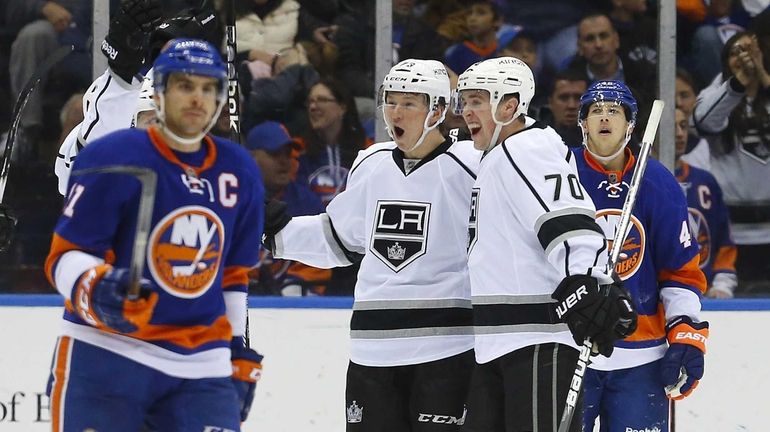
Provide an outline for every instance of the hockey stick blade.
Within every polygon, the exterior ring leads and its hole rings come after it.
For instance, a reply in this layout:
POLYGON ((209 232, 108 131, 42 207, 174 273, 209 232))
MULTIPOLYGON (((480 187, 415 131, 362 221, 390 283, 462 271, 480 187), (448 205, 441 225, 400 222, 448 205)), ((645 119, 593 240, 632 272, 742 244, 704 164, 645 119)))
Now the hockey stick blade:
POLYGON ((57 49, 40 64, 33 74, 25 84, 15 103, 12 114, 12 122, 7 134, 5 146, 2 157, 2 164, 0 167, 0 203, 4 202, 4 194, 8 177, 13 146, 15 142, 18 128, 23 111, 31 95, 37 86, 41 79, 47 75, 51 68, 74 50, 74 46, 70 45, 60 47, 57 49))
POLYGON ((148 240, 151 224, 157 181, 157 173, 150 168, 128 165, 113 165, 109 166, 77 170, 72 173, 72 177, 87 174, 126 174, 137 178, 141 184, 141 192, 138 209, 137 222, 129 270, 130 285, 127 293, 129 299, 135 299, 139 297, 140 291, 140 281, 144 268, 148 240))

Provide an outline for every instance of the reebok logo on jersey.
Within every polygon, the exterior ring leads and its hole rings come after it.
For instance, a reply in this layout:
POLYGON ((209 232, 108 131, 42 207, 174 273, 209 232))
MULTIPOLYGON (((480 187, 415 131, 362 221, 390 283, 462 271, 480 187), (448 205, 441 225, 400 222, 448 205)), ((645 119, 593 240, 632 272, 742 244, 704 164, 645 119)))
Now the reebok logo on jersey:
POLYGON ((393 271, 397 272, 401 270, 426 252, 428 228, 431 204, 427 203, 396 201, 378 201, 375 214, 375 218, 370 248, 371 252, 393 271))
POLYGON ((637 429, 630 427, 626 427, 624 432, 661 432, 661 429, 656 426, 652 428, 647 428, 637 429))
POLYGON ((195 298, 204 294, 216 279, 221 263, 224 244, 224 226, 218 215, 208 208, 200 206, 186 206, 177 209, 167 215, 154 228, 148 241, 148 268, 159 286, 173 296, 184 298, 195 298))

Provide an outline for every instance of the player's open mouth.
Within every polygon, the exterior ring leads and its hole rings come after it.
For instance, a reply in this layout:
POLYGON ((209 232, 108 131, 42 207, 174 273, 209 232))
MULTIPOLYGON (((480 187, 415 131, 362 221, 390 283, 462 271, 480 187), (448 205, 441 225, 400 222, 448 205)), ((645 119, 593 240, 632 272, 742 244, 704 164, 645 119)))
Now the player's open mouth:
POLYGON ((394 126, 393 130, 395 135, 395 138, 401 138, 404 134, 405 130, 397 126, 394 126))
POLYGON ((600 135, 609 135, 611 134, 611 130, 608 128, 601 128, 599 132, 600 135))
POLYGON ((479 126, 473 125, 469 125, 469 130, 472 136, 476 135, 477 134, 481 131, 481 127, 479 126))

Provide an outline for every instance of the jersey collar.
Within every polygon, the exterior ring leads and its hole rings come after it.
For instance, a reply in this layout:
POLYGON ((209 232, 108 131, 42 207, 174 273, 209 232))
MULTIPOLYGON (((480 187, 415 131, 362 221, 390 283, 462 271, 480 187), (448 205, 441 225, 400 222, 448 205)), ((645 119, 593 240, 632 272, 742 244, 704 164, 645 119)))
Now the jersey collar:
POLYGON ((393 158, 396 164, 402 172, 406 176, 414 172, 419 168, 434 159, 441 154, 447 151, 451 145, 450 141, 445 139, 443 143, 438 146, 430 153, 423 158, 410 170, 408 174, 406 172, 404 162, 404 152, 397 148, 392 151, 393 158))
POLYGON ((583 149, 583 155, 589 167, 598 172, 605 175, 609 178, 611 183, 617 183, 621 181, 624 176, 634 168, 635 164, 635 158, 629 147, 623 150, 626 157, 626 163, 622 171, 613 171, 607 170, 597 161, 591 156, 589 152, 583 149))
POLYGON ((161 155, 170 162, 182 168, 183 171, 188 174, 194 173, 197 178, 202 172, 210 168, 216 160, 217 153, 215 145, 212 138, 207 134, 203 139, 207 151, 206 156, 201 166, 197 167, 191 166, 180 161, 176 154, 166 143, 161 133, 156 126, 151 126, 148 130, 150 140, 161 155))

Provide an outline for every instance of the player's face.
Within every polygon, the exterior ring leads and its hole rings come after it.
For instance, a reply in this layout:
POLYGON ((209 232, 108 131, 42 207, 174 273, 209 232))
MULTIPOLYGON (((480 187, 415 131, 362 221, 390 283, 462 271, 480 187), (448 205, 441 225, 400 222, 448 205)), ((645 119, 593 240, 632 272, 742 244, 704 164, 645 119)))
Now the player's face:
POLYGON ((322 131, 327 130, 341 126, 346 110, 345 106, 334 96, 329 88, 322 84, 317 84, 311 88, 308 95, 307 102, 309 120, 312 128, 317 131, 322 131))
POLYGON ((678 108, 677 107, 675 115, 675 157, 678 158, 685 153, 688 137, 688 126, 689 128, 687 117, 684 111, 678 108))
POLYGON ((219 81, 215 78, 177 73, 169 76, 165 92, 165 117, 166 127, 176 134, 184 138, 194 137, 201 133, 209 124, 216 110, 219 91, 219 81))
POLYGON ((482 90, 465 90, 460 92, 460 97, 462 105, 462 114, 471 135, 474 145, 477 150, 485 150, 489 147, 496 124, 493 119, 492 115, 489 95, 488 91, 482 90))
POLYGON ((588 109, 585 124, 588 134, 588 138, 587 143, 590 151, 601 156, 609 156, 616 152, 624 142, 628 125, 624 108, 620 104, 613 102, 597 102, 590 105, 588 109))
POLYGON ((602 66, 608 65, 615 58, 619 45, 619 37, 609 20, 604 15, 585 19, 579 24, 578 47, 578 53, 592 65, 602 66))
POLYGON ((580 107, 580 99, 582 95, 587 89, 587 82, 582 80, 578 81, 557 80, 554 85, 554 90, 549 100, 549 107, 554 117, 554 125, 561 127, 577 127, 578 112, 580 107))
POLYGON ((428 114, 427 98, 425 94, 411 93, 388 92, 385 97, 385 103, 383 106, 383 110, 387 123, 391 129, 392 136, 398 148, 405 152, 410 151, 414 146, 422 134, 424 129, 425 120, 428 114))
POLYGON ((261 169, 265 185, 268 191, 281 191, 291 182, 291 174, 292 146, 288 143, 274 151, 270 152, 262 149, 254 150, 251 152, 255 160, 261 169))

